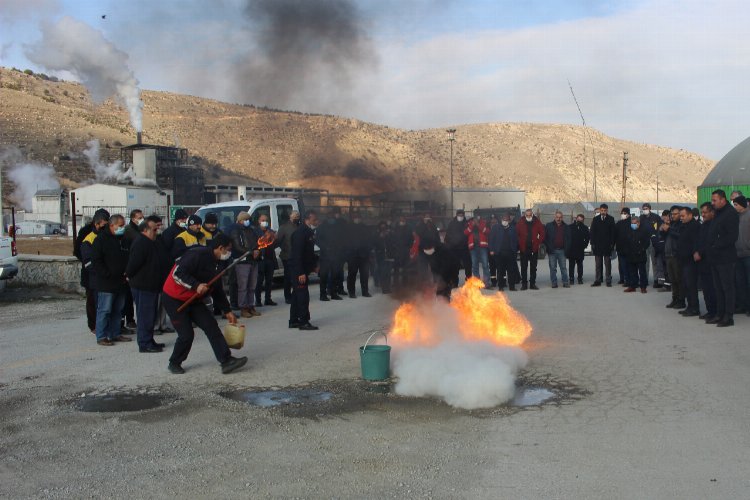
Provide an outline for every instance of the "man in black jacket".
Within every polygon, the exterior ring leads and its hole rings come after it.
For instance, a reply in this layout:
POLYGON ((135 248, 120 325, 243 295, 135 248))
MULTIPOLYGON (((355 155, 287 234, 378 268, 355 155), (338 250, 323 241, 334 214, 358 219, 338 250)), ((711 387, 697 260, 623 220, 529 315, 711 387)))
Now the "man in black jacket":
POLYGON ((617 252, 618 262, 618 269, 619 279, 618 284, 625 286, 629 286, 630 282, 629 275, 630 260, 629 262, 627 255, 630 246, 631 234, 631 216, 629 207, 622 207, 620 215, 620 220, 615 223, 615 248, 617 252))
POLYGON ((681 309, 685 307, 685 302, 684 291, 682 285, 682 272, 677 254, 677 244, 682 226, 680 220, 680 206, 672 206, 670 209, 670 223, 661 225, 660 231, 665 235, 665 254, 667 266, 667 274, 670 283, 672 294, 672 302, 665 307, 669 308, 681 309))
POLYGON ((699 243, 700 225, 693 217, 692 210, 688 207, 681 207, 680 212, 681 229, 677 244, 677 257, 679 261, 682 272, 682 283, 685 297, 687 301, 687 307, 679 313, 685 317, 700 316, 699 302, 698 297, 698 266, 694 256, 698 249, 699 243))
MULTIPOLYGON (((659 262, 656 258, 656 250, 653 244, 654 238, 658 231, 658 228, 661 224, 661 219, 658 214, 653 212, 650 203, 644 203, 641 208, 640 227, 648 232, 651 237, 652 245, 649 250, 648 256, 651 266, 654 288, 660 288, 659 279, 664 279, 664 269, 659 264, 659 262)), ((647 262, 647 272, 649 267, 647 262)))
POLYGON ((137 318, 137 339, 140 353, 152 353, 161 352, 165 344, 154 342, 154 327, 157 319, 159 308, 159 295, 170 269, 170 258, 161 243, 157 241, 157 223, 152 220, 145 220, 139 224, 140 234, 131 245, 129 258, 126 270, 131 291, 135 302, 137 318))
POLYGON ((161 236, 166 250, 171 254, 175 238, 181 233, 187 229, 187 220, 189 216, 185 210, 181 209, 177 209, 175 212, 174 221, 166 230, 164 230, 161 236))
POLYGON ((339 300, 343 299, 338 293, 338 264, 342 259, 342 255, 345 253, 342 244, 343 238, 341 234, 343 227, 338 217, 339 211, 334 209, 328 216, 316 232, 316 242, 320 250, 320 301, 339 300))
POLYGON ((408 280, 407 273, 410 263, 410 252, 414 242, 414 233, 409 227, 405 216, 400 216, 398 221, 393 230, 394 258, 394 270, 393 274, 394 282, 394 287, 398 288, 406 286, 408 280))
POLYGON ((357 275, 359 274, 361 293, 362 297, 371 297, 369 290, 369 267, 370 257, 373 247, 373 234, 370 228, 364 224, 358 211, 352 212, 352 222, 348 227, 348 234, 349 242, 348 246, 347 271, 347 290, 350 298, 356 298, 356 287, 357 275))
POLYGON ((628 228, 629 232, 623 245, 628 245, 624 248, 627 261, 629 267, 627 275, 628 279, 626 293, 635 292, 636 287, 640 287, 641 293, 647 293, 648 278, 646 265, 647 261, 647 252, 650 245, 650 236, 648 232, 640 227, 640 220, 637 216, 633 216, 630 220, 630 224, 628 228))
POLYGON ((596 287, 601 285, 604 277, 607 286, 611 286, 612 281, 611 270, 611 256, 615 239, 615 223, 614 218, 608 215, 608 204, 601 204, 599 214, 592 221, 590 229, 590 237, 592 252, 595 257, 595 280, 592 286, 596 287), (603 267, 606 273, 603 277, 603 267))
MULTIPOLYGON (((457 287, 459 282, 459 274, 462 267, 464 270, 465 280, 472 276, 471 265, 471 257, 468 248, 468 238, 464 232, 467 225, 465 218, 465 213, 463 209, 458 209, 455 216, 447 225, 445 237, 445 248, 452 256, 451 262, 454 263, 450 270, 450 283, 452 287, 457 287)), ((493 272, 492 277, 496 276, 493 272)))
POLYGON ((317 271, 318 266, 315 251, 315 230, 318 222, 317 215, 313 210, 305 213, 303 224, 292 234, 290 264, 293 282, 292 301, 290 308, 289 328, 298 328, 302 330, 316 330, 319 328, 310 323, 308 279, 310 273, 317 271))
POLYGON ((96 275, 95 288, 97 292, 97 307, 96 330, 97 345, 112 346, 113 342, 130 341, 132 340, 121 335, 120 326, 123 308, 125 303, 127 286, 125 274, 128 258, 128 249, 122 240, 125 228, 125 221, 122 215, 116 214, 111 216, 107 227, 100 231, 92 245, 92 260, 96 275))
POLYGON ((583 284, 583 262, 585 255, 585 250, 589 244, 590 238, 589 228, 584 223, 585 218, 583 214, 578 214, 575 221, 570 227, 570 245, 566 252, 566 256, 569 264, 568 268, 569 276, 569 281, 571 285, 574 283, 575 271, 577 267, 577 276, 578 284, 583 284))
POLYGON ((702 223, 700 228, 697 251, 694 254, 694 259, 697 263, 707 313, 698 317, 700 319, 707 320, 716 316, 716 297, 711 269, 710 262, 708 258, 709 234, 715 213, 713 207, 710 202, 706 202, 701 205, 701 211, 702 223))
POLYGON ((82 264, 80 285, 85 288, 86 298, 86 304, 87 324, 90 331, 95 334, 96 322, 96 313, 97 295, 94 286, 94 275, 92 258, 93 254, 92 246, 97 233, 108 225, 110 215, 108 211, 104 209, 98 209, 95 213, 92 222, 82 227, 78 234, 74 244, 74 254, 82 264))
POLYGON ((194 338, 193 322, 203 330, 221 367, 222 373, 227 374, 245 365, 247 357, 236 358, 232 356, 225 339, 210 308, 201 298, 210 298, 218 305, 230 324, 237 324, 237 318, 232 312, 220 281, 210 288, 208 284, 225 267, 221 264, 231 259, 232 247, 230 238, 224 234, 219 234, 211 247, 196 246, 187 250, 168 276, 163 288, 162 299, 178 335, 167 369, 176 375, 186 373, 181 365, 188 357, 194 338), (200 297, 188 305, 181 313, 177 311, 184 303, 196 295, 200 297))
POLYGON ((739 234, 739 216, 735 209, 728 204, 725 192, 720 189, 713 191, 711 201, 715 211, 715 217, 711 225, 709 233, 708 256, 711 263, 713 280, 717 298, 717 312, 715 317, 705 321, 710 324, 715 324, 719 327, 728 327, 734 324, 733 317, 735 306, 735 265, 737 258, 735 244, 739 234))

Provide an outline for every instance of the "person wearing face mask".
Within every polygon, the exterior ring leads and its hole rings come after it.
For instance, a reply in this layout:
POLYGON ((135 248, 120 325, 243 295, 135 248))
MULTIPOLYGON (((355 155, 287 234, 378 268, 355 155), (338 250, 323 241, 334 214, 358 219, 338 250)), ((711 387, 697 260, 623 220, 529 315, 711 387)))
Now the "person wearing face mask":
POLYGON ((255 290, 255 306, 257 307, 263 304, 267 306, 275 306, 278 304, 272 300, 272 291, 274 271, 278 268, 275 251, 277 246, 276 239, 276 232, 271 229, 268 215, 262 214, 258 220, 258 225, 259 237, 266 241, 265 248, 261 249, 258 261, 258 278, 255 290), (260 302, 263 296, 264 302, 260 302))
POLYGON ((636 291, 636 287, 640 287, 641 293, 647 293, 648 279, 646 264, 647 260, 647 252, 650 245, 650 233, 640 227, 640 219, 636 216, 632 216, 629 222, 627 240, 628 249, 624 250, 629 268, 627 276, 628 278, 627 286, 624 292, 629 293, 636 291))
POLYGON ((585 218, 583 214, 577 214, 575 222, 569 227, 570 237, 570 242, 569 246, 566 250, 566 256, 568 259, 568 264, 569 282, 571 285, 575 283, 574 276, 577 268, 577 280, 578 284, 583 284, 583 263, 586 249, 590 240, 589 228, 584 223, 585 218))
POLYGON ((615 240, 615 222, 613 217, 608 214, 608 204, 600 204, 599 213, 592 221, 590 228, 590 240, 593 254, 595 258, 595 280, 591 287, 597 287, 602 285, 603 280, 606 280, 606 285, 610 288, 612 284, 611 267, 611 256, 615 240), (606 274, 602 274, 604 270, 606 274))
POLYGON ((96 324, 97 299, 95 269, 93 265, 93 243, 100 231, 107 227, 109 222, 110 216, 109 212, 104 209, 98 209, 95 213, 91 224, 83 228, 79 234, 79 238, 84 233, 80 243, 74 251, 75 255, 78 257, 82 264, 81 273, 81 285, 85 288, 86 294, 86 303, 87 325, 92 334, 95 334, 96 324), (83 231, 87 228, 87 232, 83 231))
POLYGON ((289 267, 289 261, 291 249, 291 237, 294 232, 299 227, 300 221, 300 213, 296 210, 291 212, 289 220, 282 224, 279 229, 276 236, 276 243, 280 250, 279 258, 281 259, 284 273, 284 295, 286 304, 291 304, 292 288, 292 276, 289 267))
POLYGON ((176 237, 171 251, 174 259, 178 261, 188 248, 195 246, 206 246, 206 238, 204 234, 201 230, 202 224, 202 220, 200 216, 194 214, 189 217, 187 221, 187 228, 176 237))
POLYGON ((682 227, 679 238, 677 242, 677 257, 680 262, 682 274, 682 284, 684 289, 684 293, 687 303, 687 307, 678 313, 686 317, 700 316, 698 289, 699 270, 695 255, 699 248, 700 229, 700 225, 697 220, 693 217, 693 213, 690 207, 681 207, 680 212, 680 219, 682 227))
POLYGON ((350 298, 356 298, 356 283, 358 273, 360 284, 362 297, 371 297, 369 290, 369 265, 370 255, 373 249, 373 235, 371 230, 362 222, 361 215, 357 210, 352 213, 352 221, 348 228, 348 233, 349 243, 347 263, 347 290, 350 298))
POLYGON ((156 324, 159 308, 159 294, 170 270, 168 266, 169 260, 166 251, 157 239, 157 223, 153 220, 146 219, 140 225, 141 235, 131 244, 128 262, 125 272, 128 278, 130 288, 135 302, 137 318, 137 340, 140 353, 157 353, 162 351, 164 344, 154 342, 154 328, 156 324))
POLYGON ((257 260, 261 254, 258 248, 258 238, 251 225, 251 218, 249 213, 244 211, 239 213, 236 219, 237 223, 232 228, 230 234, 232 245, 233 258, 237 259, 248 251, 252 253, 234 267, 237 284, 238 304, 243 318, 249 318, 262 315, 254 308, 255 299, 254 295, 257 282, 258 269, 257 260))
POLYGON ((303 331, 312 331, 319 329, 310 323, 311 316, 309 309, 309 275, 319 270, 318 261, 315 252, 315 230, 318 224, 317 214, 313 210, 305 213, 304 223, 293 233, 291 246, 290 265, 294 285, 292 295, 292 303, 290 307, 289 328, 297 328, 303 331))
POLYGON ((653 212, 650 203, 644 203, 641 208, 640 227, 648 232, 651 238, 652 242, 647 255, 648 259, 647 266, 647 272, 650 267, 653 280, 653 288, 660 288, 660 278, 663 282, 664 274, 664 268, 660 268, 658 260, 656 258, 656 249, 653 243, 654 239, 658 232, 658 229, 661 224, 661 219, 658 214, 653 212))
POLYGON ((126 297, 127 284, 125 272, 128 260, 128 247, 123 240, 125 229, 125 220, 122 215, 116 214, 110 217, 108 226, 99 231, 92 245, 92 260, 96 275, 97 307, 96 330, 97 344, 104 346, 113 346, 114 342, 131 341, 131 339, 121 335, 121 319, 126 297))
POLYGON ((545 244, 547 251, 547 256, 550 273, 551 284, 552 288, 557 288, 557 268, 559 267, 564 288, 570 288, 569 277, 565 262, 565 254, 570 245, 570 233, 568 225, 563 220, 563 215, 561 211, 557 210, 554 216, 554 220, 546 225, 545 230, 545 244))
POLYGON ((685 308, 685 303, 684 290, 682 284, 682 271, 677 254, 678 242, 682 226, 680 219, 680 206, 675 205, 670 208, 670 220, 669 224, 662 224, 660 230, 665 234, 665 252, 667 267, 667 273, 671 289, 672 297, 672 301, 665 307, 670 308, 681 309, 685 308))
POLYGON ((464 232, 468 240, 468 246, 472 262, 472 276, 479 277, 479 269, 481 263, 482 271, 482 280, 487 288, 491 287, 491 281, 489 271, 489 257, 488 253, 490 229, 481 216, 477 213, 469 222, 464 232))
POLYGON ((490 258, 495 260, 497 268, 497 277, 500 291, 504 290, 503 282, 507 282, 510 291, 516 291, 515 285, 519 281, 518 270, 516 263, 516 257, 518 246, 518 237, 516 231, 510 224, 510 216, 507 214, 503 214, 501 223, 496 225, 491 228, 489 243, 490 258))
POLYGON ((175 238, 187 228, 187 221, 189 216, 185 210, 181 209, 176 209, 173 222, 161 235, 161 238, 167 251, 171 254, 175 238))
POLYGON ((210 299, 219 306, 230 324, 237 324, 237 319, 232 310, 220 282, 211 287, 207 285, 224 267, 223 263, 231 259, 233 247, 230 238, 224 234, 218 234, 212 246, 197 246, 190 248, 171 270, 162 290, 162 299, 177 333, 177 337, 172 354, 169 360, 168 370, 174 374, 185 374, 182 364, 189 355, 195 335, 193 323, 203 330, 221 367, 222 373, 227 374, 245 365, 248 357, 234 358, 210 308, 204 300, 194 300, 183 311, 177 311, 185 302, 196 295, 210 299))
POLYGON ((462 208, 456 211, 456 216, 448 223, 445 236, 445 244, 446 250, 452 254, 454 266, 452 267, 450 275, 451 279, 451 287, 458 287, 460 270, 463 268, 465 277, 467 279, 472 276, 471 265, 471 258, 468 247, 468 238, 465 233, 467 225, 465 217, 465 212, 462 208))
POLYGON ((618 284, 626 286, 630 283, 628 274, 629 268, 629 262, 627 255, 630 246, 631 218, 630 209, 626 207, 621 208, 620 220, 615 223, 615 248, 617 252, 618 262, 619 279, 618 284))
POLYGON ((406 218, 401 215, 393 231, 393 244, 394 260, 393 265, 394 269, 393 276, 393 287, 400 288, 406 286, 408 282, 407 272, 410 261, 410 251, 414 243, 414 233, 408 226, 406 218))
POLYGON ((545 239, 545 230, 544 226, 538 218, 533 215, 532 209, 527 209, 524 214, 524 218, 516 225, 521 265, 521 290, 526 290, 529 288, 533 290, 538 290, 536 282, 538 255, 539 250, 542 243, 545 239))
POLYGON ((337 272, 339 263, 342 259, 343 248, 341 234, 342 226, 339 222, 340 220, 337 216, 340 212, 336 206, 328 214, 327 218, 316 231, 315 239, 320 251, 320 288, 319 292, 321 301, 342 300, 338 292, 337 272))
POLYGON ((142 210, 138 209, 135 209, 130 212, 130 217, 129 222, 126 226, 124 235, 123 236, 123 240, 129 247, 137 239, 140 234, 139 226, 145 220, 142 210))

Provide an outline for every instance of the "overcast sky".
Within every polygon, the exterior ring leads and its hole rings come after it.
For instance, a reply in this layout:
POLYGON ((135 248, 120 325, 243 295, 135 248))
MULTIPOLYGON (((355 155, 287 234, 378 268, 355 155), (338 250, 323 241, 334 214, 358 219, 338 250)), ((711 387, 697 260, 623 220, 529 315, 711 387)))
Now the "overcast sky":
POLYGON ((735 0, 620 0, 367 1, 327 0, 168 0, 162 1, 0 0, 0 65, 45 71, 27 60, 28 46, 41 39, 40 23, 53 23, 66 15, 89 24, 129 56, 129 65, 143 89, 164 90, 270 107, 341 115, 408 129, 456 126, 486 122, 581 123, 567 83, 571 81, 588 125, 618 138, 691 150, 717 160, 750 134, 747 92, 750 87, 750 2, 735 0), (302 13, 283 11, 278 5, 301 6, 302 13))

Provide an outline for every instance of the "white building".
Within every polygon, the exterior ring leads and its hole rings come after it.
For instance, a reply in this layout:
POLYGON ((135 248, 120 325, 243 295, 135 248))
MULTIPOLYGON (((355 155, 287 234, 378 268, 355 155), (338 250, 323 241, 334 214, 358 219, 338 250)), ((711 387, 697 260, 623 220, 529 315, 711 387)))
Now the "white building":
POLYGON ((168 207, 172 199, 172 191, 151 187, 142 187, 127 185, 95 184, 81 187, 73 191, 75 203, 75 208, 71 207, 71 212, 75 212, 77 225, 84 224, 91 219, 97 209, 104 208, 112 214, 122 214, 127 220, 132 209, 141 209, 146 216, 153 214, 166 218, 168 214, 168 207))
POLYGON ((67 209, 67 194, 64 190, 58 189, 53 189, 49 190, 40 190, 36 192, 32 200, 32 211, 25 214, 24 220, 29 221, 40 221, 58 224, 63 226, 67 225, 67 220, 69 213, 67 209))

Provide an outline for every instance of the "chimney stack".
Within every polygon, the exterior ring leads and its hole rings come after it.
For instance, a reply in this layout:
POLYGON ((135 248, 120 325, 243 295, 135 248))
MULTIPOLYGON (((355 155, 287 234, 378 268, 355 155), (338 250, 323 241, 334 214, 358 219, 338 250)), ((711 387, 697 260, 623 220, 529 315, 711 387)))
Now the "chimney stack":
POLYGON ((142 132, 138 131, 140 132, 137 132, 137 144, 140 145, 142 144, 142 132))

